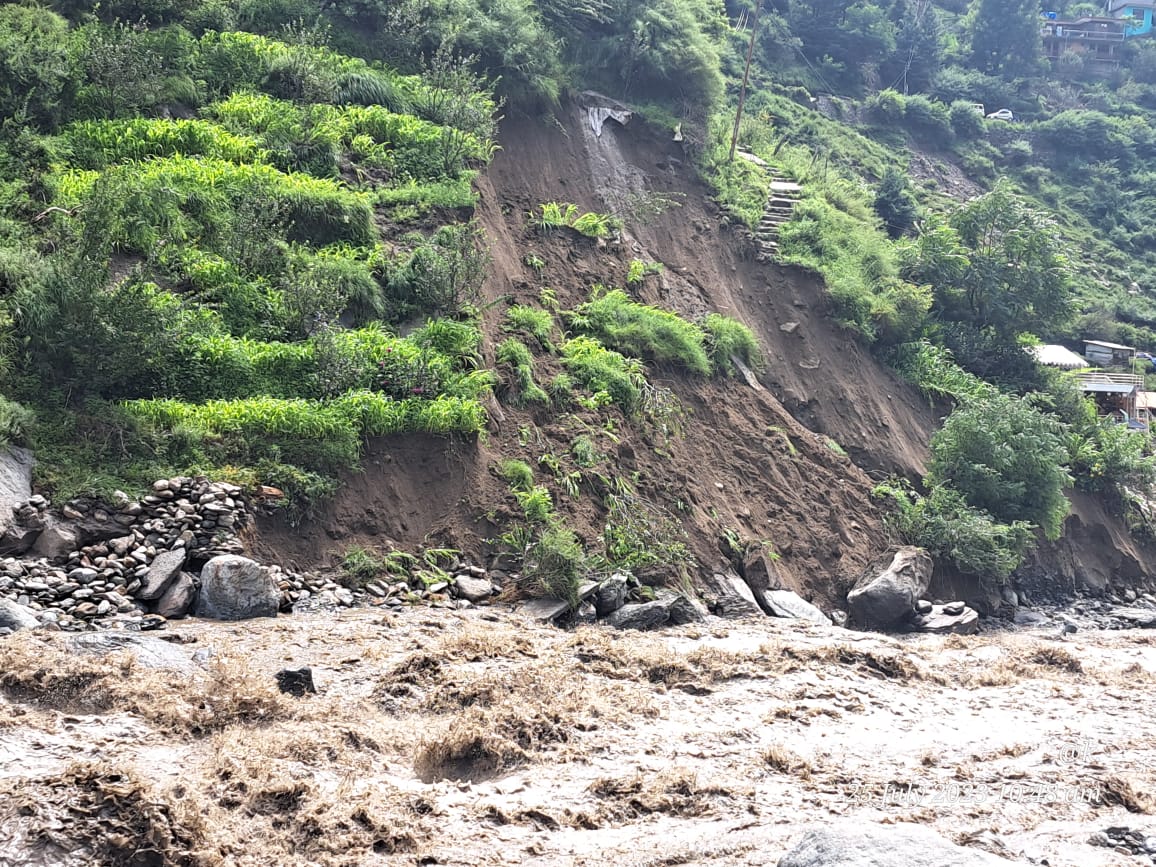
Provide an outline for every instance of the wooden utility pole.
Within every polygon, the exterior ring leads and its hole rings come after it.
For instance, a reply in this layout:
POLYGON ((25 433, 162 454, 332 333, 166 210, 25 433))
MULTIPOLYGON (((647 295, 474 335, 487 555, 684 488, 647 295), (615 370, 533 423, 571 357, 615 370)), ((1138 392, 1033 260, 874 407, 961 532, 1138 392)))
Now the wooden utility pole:
POLYGON ((735 119, 728 162, 733 162, 735 154, 740 125, 748 82, 749 74, 757 32, 759 12, 762 0, 756 0, 752 21, 752 30, 745 63, 744 74, 738 102, 738 106, 735 119))

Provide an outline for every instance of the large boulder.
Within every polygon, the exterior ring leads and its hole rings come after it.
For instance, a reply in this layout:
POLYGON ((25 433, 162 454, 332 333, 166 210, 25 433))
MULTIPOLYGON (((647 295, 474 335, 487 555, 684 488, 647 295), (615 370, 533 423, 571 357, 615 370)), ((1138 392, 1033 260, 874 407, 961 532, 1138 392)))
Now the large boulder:
POLYGON ((135 658, 136 662, 146 668, 161 669, 190 673, 196 671, 197 666, 189 654, 166 641, 136 633, 110 630, 103 632, 80 633, 69 637, 66 642, 73 651, 91 655, 102 655, 119 652, 126 652, 135 658))
POLYGON ((177 619, 185 617, 192 608, 197 593, 196 580, 192 574, 182 571, 153 606, 153 612, 167 619, 177 619))
POLYGON ((713 574, 713 582, 718 592, 712 611, 720 616, 731 618, 740 618, 763 613, 750 587, 745 580, 732 570, 713 574))
POLYGON ((66 523, 52 519, 39 535, 30 551, 32 557, 42 557, 54 563, 67 561, 69 555, 80 546, 80 538, 74 527, 66 523))
POLYGON ((0 598, 0 628, 5 628, 15 631, 27 628, 35 628, 40 625, 33 610, 17 603, 13 599, 0 598))
POLYGON ((32 494, 31 483, 34 460, 32 452, 23 448, 10 446, 0 450, 0 532, 6 530, 15 523, 13 510, 28 501, 32 494))
POLYGON ((979 615, 975 610, 960 603, 945 605, 931 605, 929 611, 913 614, 910 622, 912 630, 917 632, 937 634, 975 634, 979 628, 979 615))
POLYGON ((777 617, 801 619, 824 625, 830 625, 831 621, 829 617, 811 603, 803 599, 791 590, 768 590, 764 595, 769 615, 777 617))
POLYGON ((605 622, 614 627, 625 630, 629 629, 645 631, 658 628, 670 622, 670 603, 665 600, 657 600, 645 603, 625 605, 612 613, 607 617, 605 622))
POLYGON ((881 630, 899 628, 915 609, 917 601, 924 596, 929 586, 933 568, 932 557, 923 549, 906 545, 897 551, 888 568, 873 578, 865 578, 847 596, 850 618, 859 628, 881 630))
POLYGON ((617 573, 612 575, 600 584, 594 596, 594 603, 598 617, 605 617, 622 608, 626 601, 629 579, 627 575, 621 573, 617 573))
POLYGON ((135 594, 137 600, 150 601, 158 599, 163 596, 181 572, 186 560, 186 552, 182 549, 160 552, 153 560, 142 580, 142 585, 135 594))
POLYGON ((194 612, 196 616, 216 620, 240 620, 258 617, 274 617, 278 613, 281 597, 280 590, 268 571, 253 560, 236 555, 222 555, 213 558, 206 563, 201 572, 201 585, 194 612))
POLYGON ((843 823, 811 829, 778 863, 778 867, 1005 867, 1013 862, 984 852, 956 846, 923 826, 905 823, 884 826, 854 822, 843 823))

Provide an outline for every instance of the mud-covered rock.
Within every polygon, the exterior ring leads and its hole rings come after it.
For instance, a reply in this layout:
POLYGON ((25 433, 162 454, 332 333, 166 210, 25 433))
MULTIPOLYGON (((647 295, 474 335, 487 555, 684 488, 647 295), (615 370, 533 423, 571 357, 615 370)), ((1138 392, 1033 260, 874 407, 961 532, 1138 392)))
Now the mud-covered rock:
POLYGON ((665 625, 670 621, 671 613, 671 603, 667 600, 655 600, 655 601, 638 604, 626 605, 612 613, 605 621, 608 625, 625 630, 630 629, 643 631, 655 629, 665 625))
POLYGON ((910 621, 912 631, 936 634, 975 634, 979 628, 979 616, 976 610, 963 606, 961 602, 958 606, 932 606, 930 612, 913 614, 910 621))
POLYGON ((280 591, 268 571, 253 560, 236 555, 220 555, 208 561, 201 572, 201 586, 194 611, 197 617, 220 620, 240 620, 258 617, 272 617, 277 615, 281 599, 280 591))
POLYGON ((899 627, 912 613, 930 585, 933 565, 931 557, 924 549, 906 546, 897 551, 887 569, 875 576, 862 581, 848 594, 847 599, 851 621, 860 628, 883 630, 899 627))
POLYGON ((196 665, 189 655, 164 640, 131 632, 115 631, 79 633, 68 639, 69 646, 77 652, 98 655, 116 652, 129 652, 142 667, 191 672, 196 669, 196 665))
POLYGON ((951 843, 924 827, 906 823, 883 826, 864 823, 848 822, 809 830, 790 851, 779 860, 778 867, 996 867, 1013 864, 1005 859, 980 851, 962 848, 951 843))
POLYGON ((821 610, 792 591, 786 590, 772 590, 765 592, 764 597, 771 615, 778 617, 801 619, 820 624, 829 625, 832 621, 821 610))
POLYGON ((628 575, 618 573, 612 575, 600 584, 594 596, 594 603, 598 617, 606 617, 624 606, 626 601, 628 581, 628 575))

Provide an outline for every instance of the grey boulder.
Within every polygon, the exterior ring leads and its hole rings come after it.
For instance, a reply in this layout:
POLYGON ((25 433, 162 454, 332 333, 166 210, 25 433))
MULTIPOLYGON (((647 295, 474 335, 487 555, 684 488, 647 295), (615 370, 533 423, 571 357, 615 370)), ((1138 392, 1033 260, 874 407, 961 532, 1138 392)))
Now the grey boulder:
POLYGON ((904 823, 887 826, 849 822, 811 829, 778 863, 778 867, 999 867, 1013 862, 984 852, 956 846, 925 827, 904 823))
POLYGON ((475 604, 487 600, 493 593, 493 585, 488 579, 463 575, 457 575, 454 580, 454 587, 457 596, 475 604))
POLYGON ((185 617, 191 609, 195 600, 197 590, 195 577, 189 573, 183 571, 170 585, 153 607, 153 612, 167 619, 177 619, 185 617))
POLYGON ((31 550, 31 556, 36 557, 43 557, 53 562, 63 561, 67 559, 69 554, 78 548, 80 543, 78 535, 74 528, 66 524, 55 521, 51 521, 45 529, 41 532, 31 550))
POLYGON ((764 600, 767 604, 768 612, 772 615, 778 617, 801 619, 824 625, 830 625, 831 621, 821 610, 792 591, 786 590, 771 590, 764 593, 764 600))
POLYGON ((918 602, 925 595, 931 580, 933 565, 930 555, 923 549, 905 545, 897 551, 888 568, 874 577, 861 580, 847 596, 850 618, 857 626, 867 629, 884 630, 899 627, 915 609, 918 602))
POLYGON ((190 656, 167 641, 134 633, 112 630, 103 632, 82 633, 69 637, 68 644, 74 651, 92 655, 102 655, 115 652, 127 652, 141 665, 147 668, 189 672, 196 670, 197 666, 190 656))
POLYGON ((620 573, 612 575, 600 584, 594 596, 594 603, 598 617, 606 617, 624 606, 626 600, 628 581, 627 575, 620 573))
POLYGON ((162 597, 179 574, 185 563, 186 555, 182 549, 160 552, 153 560, 147 572, 142 580, 142 584, 135 595, 139 600, 152 601, 162 597))
POLYGON ((281 593, 269 572, 253 560, 236 555, 222 555, 213 558, 206 563, 201 572, 201 585, 194 612, 197 617, 218 620, 240 620, 258 617, 275 617, 279 610, 281 593))
POLYGON ((670 604, 663 599, 645 603, 626 605, 615 611, 607 617, 605 622, 614 627, 625 630, 630 629, 644 631, 658 628, 670 622, 670 604))
POLYGON ((36 628, 40 625, 33 611, 11 599, 0 598, 0 628, 6 628, 16 631, 29 628, 36 628))
POLYGON ((957 609, 949 606, 933 605, 929 613, 912 615, 911 628, 917 632, 937 634, 975 634, 979 628, 979 615, 975 610, 965 606, 957 609))

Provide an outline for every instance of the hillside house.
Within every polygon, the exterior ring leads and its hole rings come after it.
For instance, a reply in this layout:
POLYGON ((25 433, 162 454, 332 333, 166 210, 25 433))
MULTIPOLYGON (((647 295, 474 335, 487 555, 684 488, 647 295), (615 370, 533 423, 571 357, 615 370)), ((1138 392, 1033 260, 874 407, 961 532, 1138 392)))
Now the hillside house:
POLYGON ((1096 403, 1099 415, 1108 416, 1134 430, 1147 430, 1147 425, 1138 421, 1138 410, 1144 381, 1141 375, 1113 373, 1102 371, 1090 371, 1076 374, 1076 380, 1082 392, 1096 403))
POLYGON ((1082 17, 1073 20, 1046 19, 1042 30, 1044 53, 1049 60, 1055 62, 1069 52, 1077 55, 1083 60, 1084 68, 1090 71, 1109 72, 1119 67, 1129 21, 1113 17, 1082 17))
POLYGON ((1131 364, 1136 355, 1135 348, 1103 341, 1084 340, 1084 356, 1090 364, 1106 366, 1117 365, 1126 366, 1131 364))
POLYGON ((1154 12, 1156 12, 1156 0, 1108 0, 1107 11, 1111 17, 1121 20, 1125 23, 1125 37, 1152 35, 1154 25, 1154 12))

